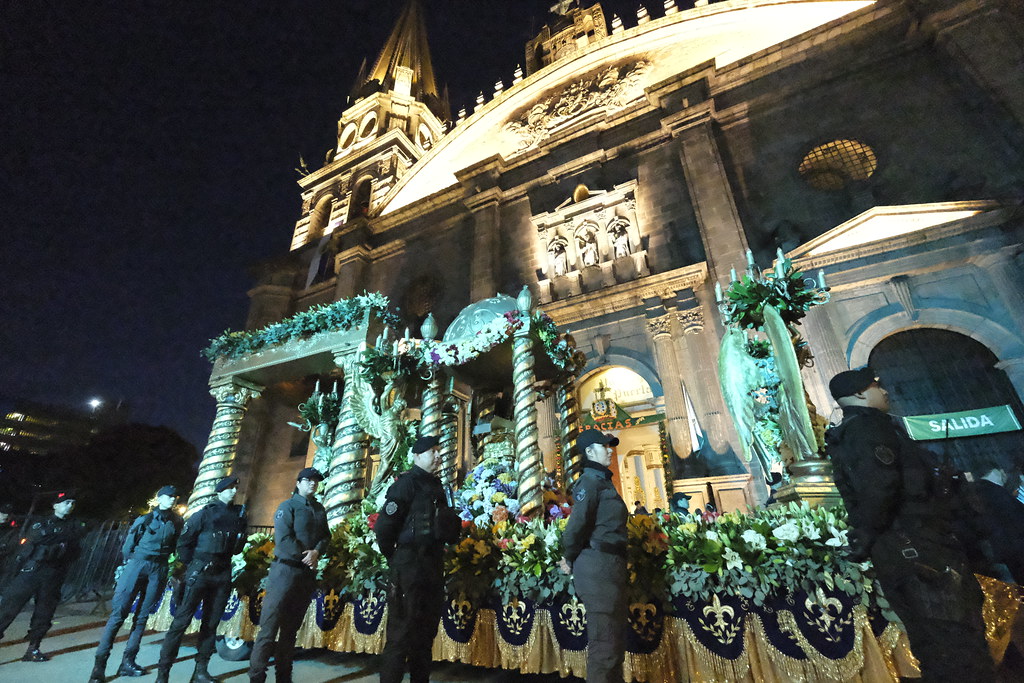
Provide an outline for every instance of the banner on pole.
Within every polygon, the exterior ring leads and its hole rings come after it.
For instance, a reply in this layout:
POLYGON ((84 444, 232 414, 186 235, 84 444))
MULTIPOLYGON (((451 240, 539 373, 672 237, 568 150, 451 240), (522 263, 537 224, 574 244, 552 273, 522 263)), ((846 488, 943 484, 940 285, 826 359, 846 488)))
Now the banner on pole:
POLYGON ((903 423, 910 437, 915 440, 932 440, 993 434, 1021 430, 1021 425, 1009 404, 984 409, 927 415, 902 417, 903 423))

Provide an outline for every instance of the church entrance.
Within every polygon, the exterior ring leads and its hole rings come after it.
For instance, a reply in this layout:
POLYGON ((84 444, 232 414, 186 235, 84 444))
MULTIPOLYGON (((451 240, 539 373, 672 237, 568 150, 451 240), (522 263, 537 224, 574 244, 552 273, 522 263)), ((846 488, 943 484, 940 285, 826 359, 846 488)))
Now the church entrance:
MULTIPOLYGON (((1020 421, 1024 421, 1024 406, 1005 373, 995 367, 998 359, 987 347, 965 335, 945 330, 925 328, 900 332, 885 339, 872 350, 869 360, 871 367, 877 372, 890 395, 891 411, 894 415, 905 416, 944 413, 1010 405, 1020 421)), ((928 442, 924 446, 942 455, 948 455, 959 469, 972 471, 986 465, 1015 464, 1019 467, 1024 459, 1024 433, 1018 431, 928 442)))
POLYGON ((663 427, 664 415, 659 411, 651 387, 640 375, 625 367, 609 366, 590 375, 579 384, 579 392, 583 429, 591 428, 615 435, 620 441, 611 468, 616 475, 613 480, 629 509, 633 510, 634 502, 639 502, 650 511, 668 508, 666 468, 663 427))

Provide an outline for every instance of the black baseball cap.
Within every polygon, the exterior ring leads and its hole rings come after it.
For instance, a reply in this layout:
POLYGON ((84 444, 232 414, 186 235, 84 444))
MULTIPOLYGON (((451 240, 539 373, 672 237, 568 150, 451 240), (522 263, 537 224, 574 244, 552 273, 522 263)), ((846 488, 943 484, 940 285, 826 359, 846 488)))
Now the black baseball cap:
POLYGON ((77 495, 75 491, 70 489, 66 489, 55 492, 51 503, 55 505, 67 501, 73 501, 77 500, 77 495))
POLYGON ((237 487, 238 479, 235 475, 229 475, 220 480, 215 487, 215 491, 219 493, 231 488, 237 487))
POLYGON ((296 481, 299 481, 303 479, 307 479, 318 482, 322 482, 324 478, 321 472, 315 468, 311 467, 308 467, 301 470, 296 477, 296 481))
POLYGON ((432 448, 436 447, 439 443, 439 438, 436 436, 420 436, 414 443, 410 451, 415 454, 420 454, 432 448))
POLYGON ((603 433, 596 429, 590 429, 582 432, 577 438, 576 444, 579 453, 584 454, 589 446, 596 444, 601 444, 609 446, 616 446, 620 443, 618 438, 610 434, 603 433))
POLYGON ((830 392, 835 400, 862 392, 878 380, 876 374, 872 368, 866 366, 862 368, 840 372, 831 379, 829 385, 830 392))
POLYGON ((172 485, 166 485, 159 489, 157 493, 158 496, 167 496, 178 497, 178 491, 176 487, 172 485))

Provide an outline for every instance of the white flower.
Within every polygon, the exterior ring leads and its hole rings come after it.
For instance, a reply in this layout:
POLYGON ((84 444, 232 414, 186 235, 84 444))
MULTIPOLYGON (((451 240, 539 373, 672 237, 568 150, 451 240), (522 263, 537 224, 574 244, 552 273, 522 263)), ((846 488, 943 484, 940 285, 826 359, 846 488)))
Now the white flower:
POLYGON ((817 526, 812 521, 804 520, 801 525, 802 527, 803 535, 809 540, 817 540, 821 538, 821 533, 817 526))
POLYGON ((715 541, 719 541, 720 539, 718 533, 712 530, 710 530, 705 532, 705 536, 708 540, 715 541))
POLYGON ((833 547, 839 547, 848 545, 847 530, 837 530, 834 526, 830 526, 831 538, 825 541, 825 545, 833 547))
POLYGON ((787 521, 786 523, 774 529, 773 530, 773 535, 778 539, 782 541, 794 542, 799 538, 800 530, 798 526, 793 521, 787 521))
POLYGON ((766 548, 767 540, 762 534, 753 529, 747 529, 742 533, 741 537, 746 544, 753 549, 762 549, 766 548))
POLYGON ((726 548, 724 554, 724 558, 726 562, 726 569, 741 569, 743 565, 742 560, 738 552, 737 552, 731 548, 726 548))

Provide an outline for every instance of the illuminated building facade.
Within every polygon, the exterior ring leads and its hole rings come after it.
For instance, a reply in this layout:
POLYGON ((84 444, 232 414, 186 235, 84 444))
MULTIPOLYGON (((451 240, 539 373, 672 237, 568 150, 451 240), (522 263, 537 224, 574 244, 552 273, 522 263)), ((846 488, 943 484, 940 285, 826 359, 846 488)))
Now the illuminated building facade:
MULTIPOLYGON (((805 271, 825 271, 833 301, 812 311, 803 327, 818 362, 804 373, 810 396, 826 417, 834 408, 825 386, 833 373, 870 362, 893 379, 894 410, 921 413, 1007 403, 1019 410, 1024 388, 1024 288, 1020 200, 1024 195, 1024 26, 1019 5, 1007 0, 733 0, 685 8, 670 0, 633 18, 606 17, 598 4, 559 3, 549 25, 525 47, 526 65, 471 109, 451 113, 436 84, 419 2, 410 0, 372 69, 360 77, 351 106, 340 115, 337 143, 323 166, 300 179, 302 206, 288 255, 266 266, 251 293, 250 330, 308 308, 372 290, 388 294, 414 330, 431 311, 443 330, 466 305, 499 292, 514 295, 526 284, 555 323, 571 331, 589 360, 578 398, 586 411, 606 392, 627 415, 659 419, 619 431, 623 495, 656 508, 675 488, 730 509, 765 499, 761 472, 743 460, 718 387, 717 356, 722 331, 713 288, 746 263, 747 249, 765 266, 780 247, 805 271), (673 456, 660 460, 659 440, 668 440, 673 456)), ((264 520, 290 488, 296 458, 312 456, 288 422, 308 393, 296 377, 266 388, 251 402, 234 466, 239 474, 262 482, 252 514, 264 520)), ((550 406, 540 419, 542 447, 553 453, 555 417, 550 406)))

